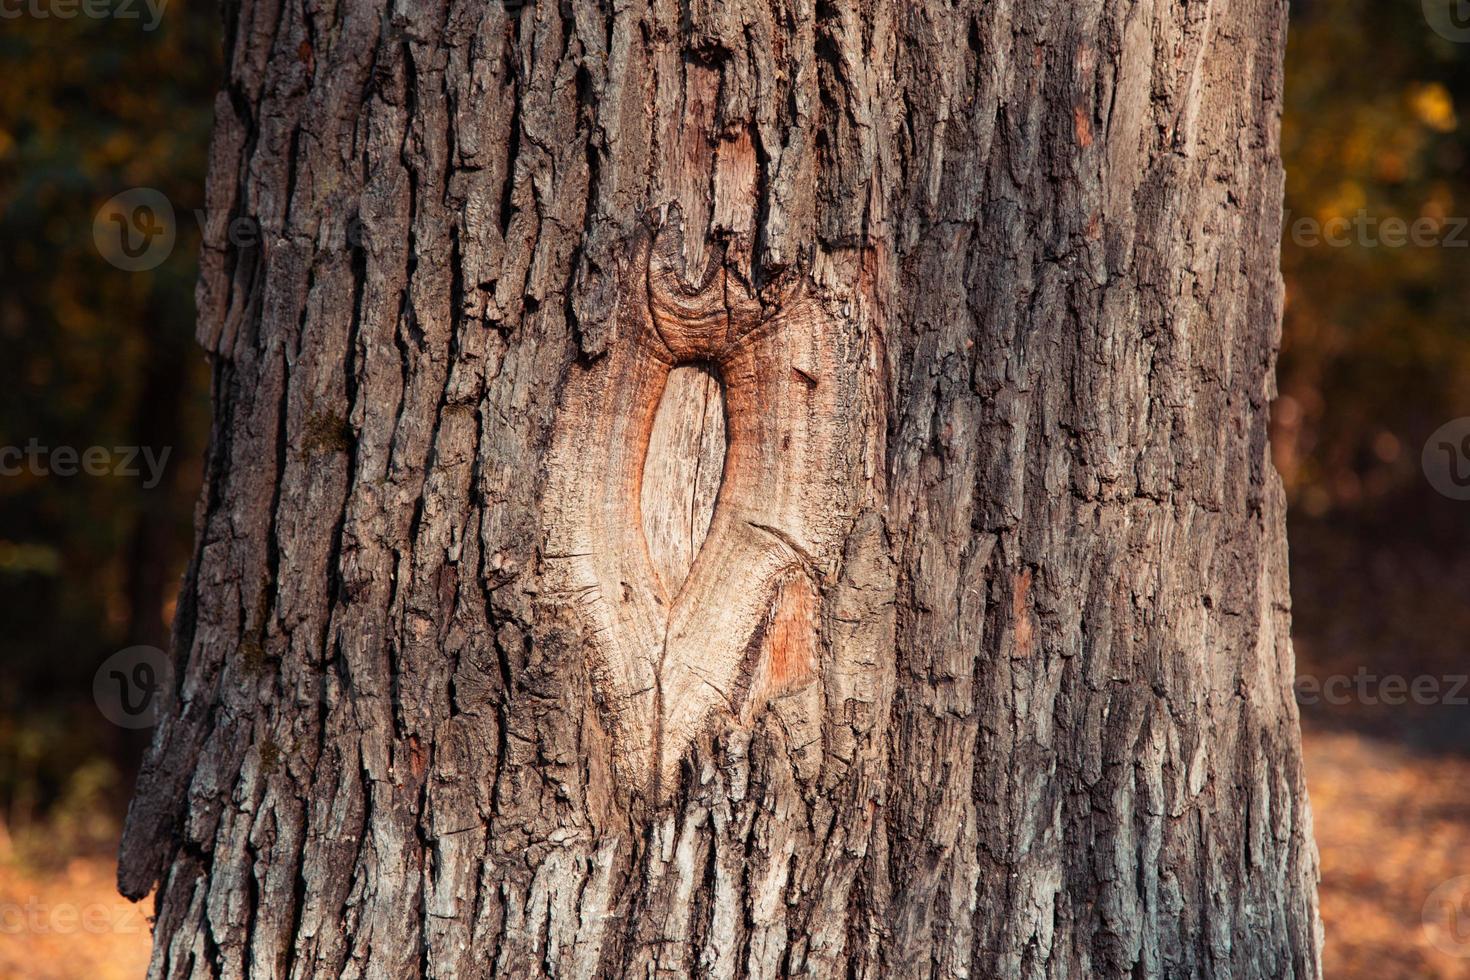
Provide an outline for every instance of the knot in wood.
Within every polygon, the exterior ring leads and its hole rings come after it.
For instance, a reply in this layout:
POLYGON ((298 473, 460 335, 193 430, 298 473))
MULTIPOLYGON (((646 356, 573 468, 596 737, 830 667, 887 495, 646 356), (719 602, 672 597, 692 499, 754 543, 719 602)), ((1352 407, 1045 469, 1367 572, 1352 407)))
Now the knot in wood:
POLYGON ((652 251, 647 274, 648 302, 652 324, 661 344, 675 363, 707 360, 715 363, 741 338, 757 328, 761 322, 763 309, 747 283, 725 265, 722 253, 717 261, 709 261, 699 283, 691 285, 684 280, 681 248, 675 235, 665 234, 659 237, 652 251))
POLYGON ((690 285, 680 273, 675 235, 635 245, 608 354, 591 365, 574 365, 555 424, 543 502, 545 599, 580 624, 594 692, 614 737, 614 767, 634 792, 666 797, 692 741, 717 717, 747 724, 768 697, 815 677, 819 658, 818 591, 850 519, 846 448, 855 388, 847 330, 803 289, 766 309, 722 259, 690 285), (654 432, 698 428, 680 413, 706 411, 706 402, 674 395, 683 383, 674 368, 688 364, 707 365, 723 401, 724 458, 709 465, 720 476, 706 517, 690 502, 691 488, 667 477, 682 470, 657 457, 669 451, 710 452, 654 432), (692 525, 686 574, 666 552, 668 543, 648 529, 682 521, 692 525))

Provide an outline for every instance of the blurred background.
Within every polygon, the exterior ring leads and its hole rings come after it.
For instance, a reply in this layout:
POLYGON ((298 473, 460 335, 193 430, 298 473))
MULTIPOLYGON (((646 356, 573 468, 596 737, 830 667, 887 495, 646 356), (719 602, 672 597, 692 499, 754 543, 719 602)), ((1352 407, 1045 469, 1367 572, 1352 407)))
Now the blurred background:
MULTIPOLYGON (((1288 291, 1273 450, 1288 493, 1296 644, 1309 777, 1322 862, 1328 977, 1470 977, 1470 931, 1455 928, 1460 910, 1469 911, 1470 813, 1470 609, 1470 502, 1457 499, 1453 454, 1469 423, 1440 450, 1441 426, 1470 414, 1470 65, 1470 4, 1462 0, 1294 0, 1282 140, 1288 173, 1283 259, 1288 291)), ((132 906, 113 892, 111 860, 145 731, 111 725, 93 700, 93 675, 112 654, 137 646, 165 647, 174 594, 192 542, 191 518, 208 428, 208 367, 192 339, 195 259, 212 102, 220 76, 220 19, 214 2, 173 0, 158 16, 142 3, 104 5, 111 17, 8 15, 0 24, 0 410, 0 446, 104 447, 115 465, 102 477, 0 476, 0 977, 139 977, 147 958, 147 906, 132 906), (94 218, 114 194, 141 187, 158 189, 175 207, 176 242, 160 263, 138 272, 94 244, 94 218), (127 476, 118 447, 170 450, 158 480, 140 457, 127 476)))
POLYGON ((146 969, 150 904, 133 906, 115 893, 113 855, 135 769, 149 732, 111 725, 92 700, 92 676, 110 654, 139 644, 165 648, 174 597, 192 541, 192 512, 209 425, 208 366, 192 338, 198 226, 188 209, 203 206, 203 181, 214 94, 221 77, 221 19, 213 0, 172 0, 155 24, 142 2, 131 4, 138 18, 10 16, 0 25, 0 446, 105 447, 114 469, 138 469, 139 475, 41 477, 27 471, 0 477, 0 957, 0 978, 141 977, 146 969), (94 217, 105 200, 131 187, 155 187, 178 206, 177 241, 167 260, 147 271, 124 272, 103 259, 94 243, 94 217), (113 448, 171 449, 161 480, 150 488, 140 459, 128 468, 113 448))

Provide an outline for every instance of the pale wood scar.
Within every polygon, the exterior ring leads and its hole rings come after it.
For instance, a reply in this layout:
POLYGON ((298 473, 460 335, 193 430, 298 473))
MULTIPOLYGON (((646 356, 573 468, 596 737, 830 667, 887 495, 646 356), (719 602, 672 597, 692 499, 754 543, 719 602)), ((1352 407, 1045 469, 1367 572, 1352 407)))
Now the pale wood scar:
POLYGON ((606 355, 589 365, 574 365, 555 424, 543 496, 545 573, 550 600, 572 610, 581 626, 595 693, 614 740, 615 769, 639 792, 666 795, 692 742, 716 715, 747 722, 770 695, 811 680, 818 672, 820 590, 851 518, 848 451, 855 388, 840 326, 803 287, 792 288, 778 304, 763 306, 742 279, 722 262, 711 262, 701 282, 690 286, 679 277, 681 241, 677 233, 644 236, 631 257, 636 279, 619 306, 615 335, 606 355), (654 430, 712 424, 702 418, 668 419, 670 411, 706 412, 708 403, 685 391, 700 375, 684 371, 669 391, 671 372, 686 365, 699 365, 723 401, 724 458, 716 480, 668 476, 682 467, 649 457, 654 430), (664 483, 685 479, 682 500, 664 483))

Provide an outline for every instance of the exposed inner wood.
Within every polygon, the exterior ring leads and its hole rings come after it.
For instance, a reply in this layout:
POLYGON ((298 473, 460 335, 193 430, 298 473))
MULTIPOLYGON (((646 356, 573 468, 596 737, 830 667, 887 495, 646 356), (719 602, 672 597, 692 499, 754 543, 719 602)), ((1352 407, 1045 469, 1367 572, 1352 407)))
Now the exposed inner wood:
POLYGON ((545 498, 548 601, 579 618, 598 698, 614 735, 615 766, 633 790, 662 798, 672 785, 688 747, 715 714, 749 719, 762 698, 815 675, 816 627, 813 592, 850 524, 851 470, 846 455, 853 378, 838 367, 842 332, 807 294, 794 289, 768 311, 720 256, 711 257, 697 283, 691 283, 678 226, 639 246, 609 355, 572 375, 557 419, 545 498), (714 371, 724 389, 724 425, 717 430, 712 421, 714 371), (715 472, 719 442, 727 442, 719 480, 700 474, 715 472))
POLYGON ((817 660, 817 595, 810 577, 796 573, 782 583, 769 612, 768 619, 760 635, 761 641, 754 679, 754 696, 747 701, 749 708, 757 707, 768 698, 780 695, 798 687, 813 679, 817 660))
POLYGON ((670 373, 654 419, 643 475, 640 499, 643 529, 651 562, 667 594, 676 594, 682 586, 708 532, 722 476, 726 446, 724 400, 719 380, 706 366, 690 364, 674 368, 670 373))

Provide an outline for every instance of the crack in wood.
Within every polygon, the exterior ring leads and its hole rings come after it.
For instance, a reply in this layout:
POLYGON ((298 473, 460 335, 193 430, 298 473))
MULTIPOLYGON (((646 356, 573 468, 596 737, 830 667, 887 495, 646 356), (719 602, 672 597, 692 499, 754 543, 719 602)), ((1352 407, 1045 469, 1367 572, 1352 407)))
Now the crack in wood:
POLYGON ((671 370, 655 418, 645 463, 640 499, 644 532, 655 567, 666 593, 678 593, 707 534, 722 477, 726 443, 723 390, 717 375, 707 365, 682 365, 671 370))

